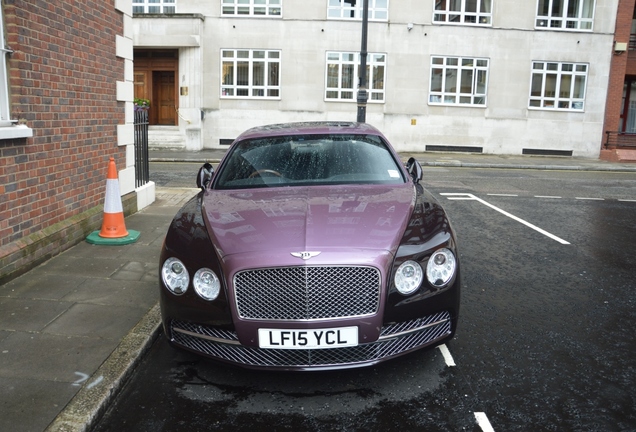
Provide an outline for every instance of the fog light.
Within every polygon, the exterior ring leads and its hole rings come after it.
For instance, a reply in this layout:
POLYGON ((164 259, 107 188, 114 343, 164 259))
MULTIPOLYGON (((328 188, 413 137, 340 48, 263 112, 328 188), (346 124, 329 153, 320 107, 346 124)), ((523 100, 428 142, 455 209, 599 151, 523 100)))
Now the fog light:
POLYGON ((454 255, 449 249, 443 248, 434 252, 428 261, 426 272, 427 279, 432 286, 437 287, 443 287, 447 285, 453 277, 456 271, 457 263, 454 255))
POLYGON ((205 300, 211 301, 217 298, 220 292, 220 282, 217 276, 212 270, 205 268, 201 268, 196 273, 193 280, 195 291, 199 296, 205 300))
POLYGON ((189 274, 184 264, 176 258, 169 258, 163 264, 161 273, 162 275, 162 279, 165 285, 173 294, 182 295, 188 289, 189 281, 189 274))

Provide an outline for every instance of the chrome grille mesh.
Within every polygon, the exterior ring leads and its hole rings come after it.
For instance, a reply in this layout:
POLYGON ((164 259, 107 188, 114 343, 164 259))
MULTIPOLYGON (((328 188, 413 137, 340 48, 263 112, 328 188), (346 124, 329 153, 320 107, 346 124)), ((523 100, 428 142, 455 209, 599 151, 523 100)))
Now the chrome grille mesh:
MULTIPOLYGON (((262 349, 217 342, 178 332, 179 327, 185 323, 175 322, 171 323, 172 342, 218 359, 247 366, 266 367, 322 367, 358 364, 380 360, 440 341, 451 333, 451 327, 450 316, 448 312, 444 312, 420 319, 383 327, 381 334, 383 338, 375 342, 357 346, 331 349, 297 350, 262 349)), ((228 343, 232 341, 235 336, 229 335, 228 343)), ((206 330, 201 334, 210 334, 211 330, 206 330)), ((202 326, 191 326, 198 328, 202 326)))
POLYGON ((237 273, 234 278, 234 288, 239 316, 244 319, 283 320, 305 320, 362 316, 377 313, 380 293, 380 274, 377 269, 370 267, 344 267, 300 266, 292 267, 250 270, 237 273))

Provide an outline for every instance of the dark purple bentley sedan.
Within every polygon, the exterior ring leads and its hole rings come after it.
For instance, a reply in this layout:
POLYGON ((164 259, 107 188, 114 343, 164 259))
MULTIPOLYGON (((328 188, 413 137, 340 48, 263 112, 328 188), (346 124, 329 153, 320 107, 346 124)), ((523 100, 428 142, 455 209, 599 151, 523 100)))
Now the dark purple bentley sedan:
POLYGON ((164 331, 172 345, 232 364, 259 369, 306 370, 345 368, 371 365, 421 348, 440 344, 452 338, 456 330, 460 298, 460 267, 455 235, 447 215, 432 195, 421 185, 422 167, 413 157, 404 166, 386 138, 369 124, 331 122, 270 125, 251 129, 237 137, 215 172, 209 163, 198 172, 197 185, 203 190, 177 213, 168 231, 160 257, 160 299, 164 331))

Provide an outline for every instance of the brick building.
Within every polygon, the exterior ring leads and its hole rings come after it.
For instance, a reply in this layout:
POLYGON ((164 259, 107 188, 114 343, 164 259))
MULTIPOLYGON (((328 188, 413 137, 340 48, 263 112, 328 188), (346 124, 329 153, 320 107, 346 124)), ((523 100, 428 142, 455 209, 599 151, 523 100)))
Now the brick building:
POLYGON ((120 188, 127 213, 154 201, 154 189, 135 194, 132 43, 130 23, 132 14, 131 0, 106 2, 94 0, 74 1, 2 0, 0 12, 2 62, 0 75, 0 281, 9 279, 80 241, 101 224, 108 158, 114 156, 118 167, 120 188))
POLYGON ((636 0, 620 0, 618 7, 614 40, 614 52, 612 56, 604 125, 605 135, 601 158, 609 160, 636 160, 636 0))

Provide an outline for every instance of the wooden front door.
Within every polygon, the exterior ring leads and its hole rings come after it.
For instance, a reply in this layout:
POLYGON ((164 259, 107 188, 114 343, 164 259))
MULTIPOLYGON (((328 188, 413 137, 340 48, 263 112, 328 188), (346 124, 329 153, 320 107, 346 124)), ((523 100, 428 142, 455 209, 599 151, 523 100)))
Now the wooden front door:
POLYGON ((156 124, 161 125, 176 125, 177 123, 176 114, 177 116, 175 80, 175 71, 155 71, 153 74, 153 91, 156 95, 153 97, 157 109, 156 112, 156 124))
POLYGON ((135 98, 148 99, 150 103, 149 120, 150 125, 178 125, 177 117, 178 101, 177 87, 178 65, 178 50, 153 50, 135 49, 134 54, 134 76, 135 98))

